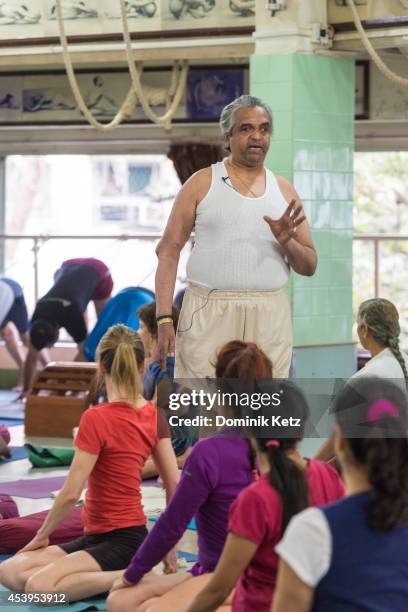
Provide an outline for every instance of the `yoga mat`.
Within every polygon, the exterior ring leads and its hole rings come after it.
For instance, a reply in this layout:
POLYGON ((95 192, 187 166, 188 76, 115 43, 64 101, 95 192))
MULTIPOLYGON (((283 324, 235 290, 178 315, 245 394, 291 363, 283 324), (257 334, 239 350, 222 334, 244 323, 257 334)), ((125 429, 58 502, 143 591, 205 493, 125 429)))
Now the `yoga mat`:
POLYGON ((24 419, 25 409, 24 404, 20 403, 16 403, 8 405, 0 405, 0 419, 24 419))
POLYGON ((187 563, 196 562, 198 561, 198 556, 197 554, 185 551, 177 551, 177 557, 185 559, 187 563))
POLYGON ((24 479, 0 483, 0 493, 13 496, 37 499, 50 497, 52 492, 61 488, 65 480, 66 476, 62 476, 58 477, 40 478, 24 479))
POLYGON ((6 426, 6 427, 10 427, 24 424, 24 419, 20 419, 20 418, 15 419, 1 418, 0 416, 0 424, 6 426))
POLYGON ((157 478, 152 479, 142 480, 142 483, 141 483, 143 487, 161 487, 161 484, 159 483, 157 478))
POLYGON ((0 458, 0 466, 7 463, 19 460, 26 459, 27 457, 27 453, 26 449, 22 446, 23 447, 15 447, 11 446, 9 447, 13 455, 9 458, 0 458))
POLYGON ((0 563, 4 561, 13 556, 12 554, 0 554, 0 563))
MULTIPOLYGON (((15 609, 21 612, 44 612, 44 610, 67 612, 83 612, 87 610, 106 610, 106 598, 96 597, 90 599, 73 603, 68 606, 66 605, 47 606, 27 605, 7 605, 2 598, 0 609, 9 610, 15 609)), ((10 593, 12 592, 2 586, 0 586, 0 592, 4 598, 3 593, 10 593)))
POLYGON ((0 405, 10 403, 19 395, 17 392, 9 390, 0 390, 0 405))
MULTIPOLYGON (((196 530, 198 530, 197 529, 194 517, 187 527, 187 529, 196 530)), ((148 520, 152 522, 157 522, 160 517, 153 516, 155 517, 149 517, 148 520)), ((3 492, 0 487, 0 493, 4 493, 3 492)))

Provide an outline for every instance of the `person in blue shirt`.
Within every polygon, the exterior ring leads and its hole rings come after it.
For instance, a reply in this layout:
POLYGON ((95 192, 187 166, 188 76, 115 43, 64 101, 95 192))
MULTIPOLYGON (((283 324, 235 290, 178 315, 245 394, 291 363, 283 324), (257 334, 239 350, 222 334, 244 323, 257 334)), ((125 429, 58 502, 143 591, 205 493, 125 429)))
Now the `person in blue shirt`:
POLYGON ((408 408, 407 393, 391 380, 374 377, 362 377, 351 380, 336 398, 334 405, 336 420, 334 444, 336 456, 340 464, 348 496, 339 502, 318 508, 310 508, 300 513, 291 520, 283 538, 275 549, 281 558, 272 612, 403 612, 408 609, 408 408))
POLYGON ((128 287, 123 289, 108 301, 101 312, 97 321, 94 327, 85 340, 83 352, 83 357, 88 361, 95 361, 96 349, 100 340, 109 327, 120 323, 138 331, 139 323, 138 311, 140 307, 154 300, 154 293, 149 289, 142 287, 128 287))

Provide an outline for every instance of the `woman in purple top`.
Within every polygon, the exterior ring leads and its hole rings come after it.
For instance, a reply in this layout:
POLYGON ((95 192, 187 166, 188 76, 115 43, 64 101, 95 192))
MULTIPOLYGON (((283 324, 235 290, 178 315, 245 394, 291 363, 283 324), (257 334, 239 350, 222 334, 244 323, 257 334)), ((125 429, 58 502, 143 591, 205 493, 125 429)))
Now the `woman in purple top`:
MULTIPOLYGON (((108 611, 113 612, 122 612, 154 606, 155 610, 176 609, 174 602, 157 599, 178 585, 175 598, 182 610, 201 588, 206 577, 198 577, 213 571, 221 554, 227 534, 229 508, 241 490, 254 480, 254 454, 248 441, 239 435, 221 432, 196 443, 185 464, 179 484, 169 504, 133 558, 123 577, 116 582, 108 599, 108 611), (198 541, 198 561, 189 572, 170 575, 158 575, 150 571, 179 541, 193 516, 196 518, 198 541)), ((215 372, 216 378, 236 379, 240 378, 253 379, 272 378, 272 365, 268 358, 255 344, 238 341, 234 341, 225 345, 218 354, 215 372)))

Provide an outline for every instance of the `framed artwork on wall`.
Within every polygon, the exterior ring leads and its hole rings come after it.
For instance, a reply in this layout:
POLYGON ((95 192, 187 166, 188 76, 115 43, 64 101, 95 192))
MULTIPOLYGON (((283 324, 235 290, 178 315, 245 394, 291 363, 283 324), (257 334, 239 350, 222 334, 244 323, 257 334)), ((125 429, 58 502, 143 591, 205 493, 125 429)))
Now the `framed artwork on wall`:
POLYGON ((221 68, 210 67, 206 68, 191 68, 188 75, 187 86, 187 96, 186 105, 187 117, 194 119, 209 119, 218 120, 222 109, 230 102, 241 95, 245 92, 245 69, 241 67, 237 68, 221 68))
MULTIPOLYGON (((36 124, 51 125, 79 125, 87 123, 77 106, 65 72, 61 71, 45 71, 25 74, 7 73, 0 74, 0 125, 32 125, 36 124)), ((236 97, 247 92, 248 76, 248 65, 233 66, 212 66, 191 68, 185 93, 174 116, 174 122, 217 122, 222 108, 236 97)), ((129 70, 112 68, 99 71, 85 69, 76 71, 79 86, 85 101, 91 113, 101 121, 108 122, 114 117, 125 99, 131 85, 129 70)), ((145 68, 141 78, 145 95, 153 109, 159 114, 164 114, 167 105, 172 101, 175 92, 171 90, 171 68, 145 68)), ((127 123, 149 123, 138 100, 132 114, 127 123)))

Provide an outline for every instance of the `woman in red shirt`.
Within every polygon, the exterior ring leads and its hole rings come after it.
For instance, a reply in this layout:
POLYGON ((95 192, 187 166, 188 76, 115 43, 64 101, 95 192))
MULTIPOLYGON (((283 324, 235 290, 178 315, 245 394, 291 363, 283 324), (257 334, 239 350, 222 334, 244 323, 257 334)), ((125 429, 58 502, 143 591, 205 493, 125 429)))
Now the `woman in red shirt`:
MULTIPOLYGON (((161 415, 154 404, 145 400, 142 395, 141 373, 144 361, 144 353, 142 341, 136 332, 122 325, 116 325, 108 330, 98 346, 97 355, 100 371, 106 386, 108 403, 93 406, 84 412, 75 441, 76 452, 66 480, 45 521, 32 541, 15 556, 0 566, 0 582, 9 588, 29 592, 64 592, 73 601, 108 591, 116 578, 120 576, 147 535, 146 520, 141 501, 141 473, 146 459, 152 455, 166 490, 167 500, 171 497, 179 478, 176 460, 170 439, 170 433, 165 416, 161 415), (49 536, 69 513, 78 500, 86 481, 88 481, 83 513, 85 535, 75 541, 57 546, 49 546, 49 536)), ((175 567, 174 555, 166 560, 174 571, 175 567)))

